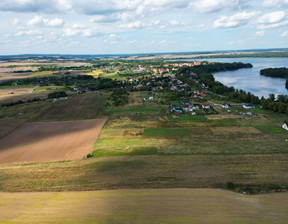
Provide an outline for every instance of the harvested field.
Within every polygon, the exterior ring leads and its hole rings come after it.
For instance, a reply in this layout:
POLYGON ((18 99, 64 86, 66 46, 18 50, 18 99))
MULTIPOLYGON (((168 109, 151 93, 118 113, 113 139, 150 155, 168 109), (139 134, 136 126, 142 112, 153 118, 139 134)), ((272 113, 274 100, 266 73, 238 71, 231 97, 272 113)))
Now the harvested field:
POLYGON ((0 164, 13 163, 27 163, 70 160, 79 159, 91 152, 93 144, 96 141, 101 130, 107 119, 96 119, 94 120, 71 121, 59 122, 51 122, 47 123, 43 122, 35 123, 27 123, 22 126, 0 140, 0 164))
POLYGON ((0 82, 2 82, 15 79, 28 78, 32 73, 33 75, 33 72, 23 73, 5 73, 1 72, 0 75, 0 82))
POLYGON ((53 103, 47 110, 45 110, 37 116, 36 115, 35 121, 53 121, 78 120, 82 120, 99 118, 99 116, 104 115, 103 111, 105 103, 107 98, 107 94, 92 93, 90 94, 80 94, 70 95, 67 100, 58 100, 53 103))
POLYGON ((32 99, 35 97, 37 97, 43 99, 47 98, 47 96, 49 92, 33 92, 33 91, 35 87, 23 87, 18 88, 17 87, 13 88, 8 88, 0 89, 0 102, 14 102, 20 100, 26 101, 27 100, 32 99))
POLYGON ((221 155, 173 156, 146 155, 106 157, 102 157, 53 163, 23 164, 0 165, 0 191, 5 192, 65 191, 83 191, 117 189, 180 188, 225 188, 227 182, 233 182, 235 185, 235 191, 240 192, 246 191, 249 194, 273 192, 278 191, 288 191, 288 154, 265 154, 263 155, 235 155, 225 156, 221 155))
POLYGON ((257 129, 253 127, 213 127, 211 128, 210 128, 214 135, 228 135, 232 134, 241 135, 253 135, 262 134, 262 132, 257 129))
POLYGON ((228 224, 233 223, 243 223, 252 224, 256 223, 267 224, 275 223, 280 224, 286 224, 288 217, 288 209, 287 205, 288 193, 282 193, 251 196, 246 196, 223 190, 209 189, 147 189, 143 190, 119 190, 105 191, 75 192, 13 193, 0 193, 1 200, 0 207, 0 223, 39 223, 43 224, 48 223, 119 223, 138 223, 149 224, 168 223, 172 224, 183 223, 207 223, 211 224, 216 223, 228 224))

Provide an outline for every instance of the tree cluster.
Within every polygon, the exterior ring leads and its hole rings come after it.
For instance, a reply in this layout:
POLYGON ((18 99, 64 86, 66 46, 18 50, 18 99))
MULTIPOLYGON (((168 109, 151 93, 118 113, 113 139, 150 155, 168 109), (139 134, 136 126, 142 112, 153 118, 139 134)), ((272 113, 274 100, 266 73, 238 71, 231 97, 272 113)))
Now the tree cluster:
POLYGON ((260 70, 260 74, 266 76, 273 77, 284 78, 288 78, 288 68, 283 67, 281 68, 268 68, 260 70))
POLYGON ((126 89, 115 89, 113 91, 106 104, 106 106, 123 106, 127 104, 128 104, 129 94, 126 89))
POLYGON ((37 77, 22 79, 0 83, 0 86, 10 86, 29 85, 50 86, 77 86, 81 89, 87 88, 92 90, 96 90, 109 88, 113 88, 121 85, 120 83, 114 80, 110 79, 94 78, 93 76, 85 75, 79 75, 77 76, 61 76, 37 77))
POLYGON ((67 93, 64 91, 56 91, 58 92, 53 92, 48 94, 48 99, 59 98, 63 97, 67 97, 67 93))

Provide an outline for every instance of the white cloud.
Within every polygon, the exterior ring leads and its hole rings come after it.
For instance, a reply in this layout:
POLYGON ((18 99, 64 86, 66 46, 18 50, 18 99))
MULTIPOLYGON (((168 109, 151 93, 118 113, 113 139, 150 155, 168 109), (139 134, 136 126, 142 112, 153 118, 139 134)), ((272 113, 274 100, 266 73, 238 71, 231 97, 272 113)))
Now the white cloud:
POLYGON ((79 45, 81 43, 78 41, 73 41, 71 42, 70 43, 70 44, 75 45, 79 45))
MULTIPOLYGON (((0 11, 6 11, 26 13, 39 13, 53 14, 58 13, 65 14, 65 13, 81 15, 82 14, 87 15, 91 15, 91 21, 97 23, 117 23, 115 22, 130 23, 138 20, 141 18, 146 18, 152 15, 157 15, 162 12, 179 10, 180 9, 187 8, 189 4, 189 0, 111 0, 86 0, 84 1, 74 0, 1 0, 0 11)), ((34 24, 50 26, 62 26, 64 22, 59 19, 51 21, 44 21, 39 18, 35 18, 28 24, 34 24)))
POLYGON ((263 6, 271 8, 269 7, 275 7, 275 6, 279 8, 283 8, 288 7, 288 0, 264 0, 263 5, 263 6))
POLYGON ((100 35, 100 32, 96 31, 98 30, 92 29, 85 29, 69 28, 65 28, 67 29, 63 29, 63 34, 61 35, 68 37, 73 37, 79 35, 77 36, 90 37, 94 37, 100 35))
POLYGON ((84 29, 87 27, 85 25, 81 24, 73 24, 72 27, 74 29, 84 29))
POLYGON ((190 3, 190 6, 194 8, 196 8, 196 10, 202 13, 212 13, 221 11, 226 9, 230 11, 233 10, 244 8, 246 7, 246 2, 248 1, 242 0, 197 0, 197 1, 190 3))
POLYGON ((277 12, 268 13, 262 16, 258 19, 256 23, 258 29, 267 29, 274 28, 287 25, 288 23, 287 16, 285 12, 283 11, 275 11, 277 12))
POLYGON ((131 29, 140 29, 145 27, 145 23, 144 23, 140 21, 135 21, 135 22, 120 24, 119 27, 131 29))
POLYGON ((44 34, 40 31, 32 30, 27 30, 23 31, 20 31, 15 34, 15 36, 19 36, 30 35, 37 35, 44 34))
POLYGON ((272 24, 263 24, 256 27, 259 29, 270 29, 279 27, 288 25, 288 20, 278 23, 272 24))
POLYGON ((127 44, 136 44, 138 42, 136 40, 132 40, 130 41, 126 41, 127 44))
POLYGON ((288 36, 288 31, 284 31, 281 35, 283 37, 284 37, 288 36))
POLYGON ((280 22, 284 20, 286 16, 286 13, 283 11, 278 11, 276 12, 268 13, 260 17, 257 22, 262 24, 271 23, 275 23, 280 22))
POLYGON ((49 20, 49 19, 44 18, 40 16, 35 16, 35 17, 28 21, 27 24, 29 26, 40 26, 55 27, 59 27, 63 26, 65 22, 61 19, 57 18, 49 20))
POLYGON ((263 37, 265 35, 265 31, 257 31, 255 34, 255 36, 259 37, 263 37))
POLYGON ((70 37, 75 36, 79 34, 79 30, 77 29, 69 28, 67 28, 63 30, 63 36, 70 37))
POLYGON ((232 41, 227 44, 231 45, 241 45, 245 43, 243 40, 235 40, 237 41, 232 41))
POLYGON ((181 26, 185 24, 183 23, 182 23, 176 20, 170 20, 169 23, 171 26, 181 26))
POLYGON ((19 24, 20 24, 20 22, 18 18, 15 18, 12 23, 13 26, 15 26, 19 24))
POLYGON ((22 12, 34 12, 53 13, 64 12, 69 10, 72 9, 72 2, 75 0, 48 0, 50 1, 44 0, 1 0, 0 9, 0 11, 22 12))
POLYGON ((235 28, 244 25, 246 25, 250 20, 251 19, 256 16, 259 15, 259 12, 253 11, 253 12, 246 13, 248 12, 237 13, 229 17, 225 16, 220 17, 220 19, 216 20, 214 23, 214 28, 235 28))
POLYGON ((120 36, 119 36, 115 34, 110 34, 108 39, 111 40, 116 40, 120 39, 120 36))

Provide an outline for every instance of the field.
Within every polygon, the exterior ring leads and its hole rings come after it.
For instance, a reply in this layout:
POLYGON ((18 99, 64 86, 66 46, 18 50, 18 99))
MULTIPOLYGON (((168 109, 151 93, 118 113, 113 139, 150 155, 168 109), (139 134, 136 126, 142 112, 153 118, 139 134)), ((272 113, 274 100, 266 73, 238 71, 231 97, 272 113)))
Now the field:
POLYGON ((0 144, 0 164, 15 163, 45 162, 51 161, 62 161, 67 160, 80 159, 89 153, 90 153, 94 142, 96 141, 101 130, 107 119, 98 119, 96 120, 74 121, 40 123, 26 123, 1 139, 0 144))
POLYGON ((222 113, 221 108, 219 110, 219 114, 205 115, 183 115, 179 118, 173 118, 169 112, 169 105, 159 105, 156 101, 148 102, 143 102, 143 98, 147 97, 147 93, 132 92, 129 96, 129 105, 122 107, 107 108, 105 111, 109 116, 109 120, 101 132, 100 136, 94 147, 93 156, 130 155, 140 148, 150 154, 152 149, 153 153, 160 155, 183 155, 206 154, 242 154, 277 153, 288 153, 287 131, 281 128, 282 123, 286 120, 286 116, 263 110, 257 110, 257 116, 251 117, 226 113, 222 113))
POLYGON ((17 119, 11 119, 7 118, 9 119, 0 119, 0 139, 14 130, 20 126, 25 122, 25 120, 17 119))
POLYGON ((105 115, 104 110, 104 105, 107 98, 107 94, 103 93, 91 93, 89 94, 76 94, 69 96, 67 100, 56 100, 55 102, 51 103, 47 110, 43 110, 41 113, 36 116, 35 121, 57 121, 74 120, 93 119, 105 115))
POLYGON ((5 192, 24 192, 47 191, 82 191, 115 189, 181 188, 226 188, 227 182, 232 182, 235 186, 234 190, 238 192, 250 194, 262 193, 288 190, 288 185, 287 180, 288 158, 288 154, 257 154, 253 155, 175 155, 171 156, 147 155, 136 155, 92 158, 81 160, 51 163, 31 164, 0 165, 0 191, 5 192))
POLYGON ((19 100, 25 101, 33 99, 35 97, 42 99, 46 99, 49 92, 50 91, 34 91, 35 89, 35 87, 31 86, 29 87, 22 87, 4 88, 0 88, 0 102, 4 103, 7 102, 15 102, 19 100))
POLYGON ((116 223, 120 224, 133 223, 153 224, 164 223, 170 224, 185 223, 224 223, 246 223, 248 224, 261 223, 265 224, 276 223, 282 224, 287 223, 288 215, 287 201, 288 199, 288 193, 268 195, 246 196, 233 193, 221 190, 207 189, 148 189, 144 190, 123 190, 101 191, 82 192, 34 193, 0 193, 1 200, 0 207, 0 223, 12 223, 73 223, 77 224, 84 223, 97 223, 101 224, 116 223))
MULTIPOLYGON (((288 198, 288 139, 287 132, 280 127, 288 117, 258 108, 250 110, 254 115, 246 115, 248 111, 242 108, 240 104, 234 105, 230 112, 221 108, 221 102, 214 103, 209 101, 215 110, 215 114, 207 114, 200 109, 195 116, 190 113, 173 119, 170 110, 170 104, 181 104, 177 101, 170 101, 169 92, 129 92, 128 105, 113 107, 105 105, 112 91, 103 90, 80 94, 68 91, 68 99, 49 99, 41 101, 25 103, 8 107, 1 107, 0 114, 0 217, 0 223, 166 223, 286 223, 288 218, 287 202, 288 198), (275 193, 255 196, 254 194, 275 193), (152 95, 154 100, 146 100, 152 95)), ((46 98, 50 91, 63 87, 51 86, 35 87, 11 88, 7 87, 0 89, 0 101, 29 100, 31 96, 46 98)), ((111 73, 96 69, 91 73, 94 77, 119 78, 116 72, 111 73)), ((39 72, 28 75, 35 76, 50 75, 54 72, 39 72)), ((192 99, 193 103, 203 104, 206 100, 192 99)), ((77 74, 82 71, 68 71, 77 74)), ((66 74, 66 69, 58 74, 66 74)), ((119 79, 127 80, 125 76, 119 79)))

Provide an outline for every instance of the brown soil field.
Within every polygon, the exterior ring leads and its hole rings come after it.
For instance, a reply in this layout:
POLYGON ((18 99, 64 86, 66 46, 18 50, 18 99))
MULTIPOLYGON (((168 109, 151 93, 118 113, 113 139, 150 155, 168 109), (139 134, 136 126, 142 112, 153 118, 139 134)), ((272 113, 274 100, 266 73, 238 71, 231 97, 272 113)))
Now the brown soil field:
POLYGON ((157 189, 121 190, 78 192, 54 192, 32 193, 0 193, 0 222, 9 224, 22 223, 39 223, 43 224, 48 223, 101 223, 108 224, 112 223, 123 224, 131 223, 144 224, 153 224, 164 223, 168 224, 189 223, 196 224, 203 223, 212 224, 217 223, 226 224, 230 223, 239 224, 253 224, 257 223, 266 224, 286 224, 288 219, 288 209, 287 205, 288 197, 288 193, 280 193, 248 196, 222 190, 210 189, 157 189))
POLYGON ((0 82, 2 82, 15 79, 27 78, 32 74, 34 73, 0 73, 0 82))
POLYGON ((72 121, 56 122, 50 122, 26 123, 0 140, 0 164, 17 163, 31 163, 40 162, 59 161, 79 159, 90 153, 94 142, 96 141, 101 130, 107 119, 95 119, 93 120, 72 121))
POLYGON ((35 97, 37 97, 43 99, 47 98, 47 96, 49 92, 34 92, 33 94, 34 87, 23 87, 19 88, 8 88, 0 89, 0 102, 14 102, 20 100, 26 101, 27 100, 32 99, 35 97))
POLYGON ((8 134, 12 131, 19 127, 20 126, 25 122, 25 120, 17 119, 0 119, 0 139, 4 136, 8 134))

